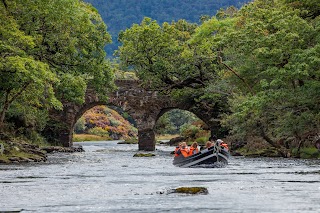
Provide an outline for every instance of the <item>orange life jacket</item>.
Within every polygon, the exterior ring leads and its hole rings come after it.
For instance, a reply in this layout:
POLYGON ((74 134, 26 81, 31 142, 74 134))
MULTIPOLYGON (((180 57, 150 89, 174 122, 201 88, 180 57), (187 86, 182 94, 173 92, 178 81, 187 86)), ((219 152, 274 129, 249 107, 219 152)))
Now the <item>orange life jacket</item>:
POLYGON ((189 150, 187 146, 186 148, 182 149, 184 148, 179 149, 181 150, 181 154, 185 157, 188 157, 189 155, 189 150))
POLYGON ((225 148, 228 149, 229 149, 227 144, 225 143, 221 143, 220 145, 225 148))
POLYGON ((192 154, 197 154, 199 152, 198 148, 190 147, 189 156, 194 155, 192 154))

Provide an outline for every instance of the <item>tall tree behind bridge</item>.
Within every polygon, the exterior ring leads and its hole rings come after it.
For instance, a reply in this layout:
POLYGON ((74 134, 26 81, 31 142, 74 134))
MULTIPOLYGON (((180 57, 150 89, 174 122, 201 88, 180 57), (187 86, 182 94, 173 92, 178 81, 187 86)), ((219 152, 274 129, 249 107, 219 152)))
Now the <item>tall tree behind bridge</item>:
POLYGON ((97 8, 103 19, 109 27, 109 31, 113 39, 113 43, 106 48, 109 56, 117 49, 120 44, 117 39, 119 32, 127 28, 131 27, 133 23, 140 23, 144 17, 149 17, 156 20, 160 23, 176 21, 183 19, 191 23, 200 23, 200 17, 206 15, 210 17, 216 14, 217 11, 221 8, 226 8, 232 5, 239 8, 245 3, 249 2, 251 0, 196 0, 198 1, 190 0, 118 0, 84 0, 90 3, 97 8))

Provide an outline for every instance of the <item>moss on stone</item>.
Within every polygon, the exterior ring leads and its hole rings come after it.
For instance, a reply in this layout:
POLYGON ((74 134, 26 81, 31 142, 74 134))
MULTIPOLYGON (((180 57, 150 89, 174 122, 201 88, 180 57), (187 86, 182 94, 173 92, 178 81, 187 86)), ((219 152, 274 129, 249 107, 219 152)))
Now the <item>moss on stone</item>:
POLYGON ((133 157, 152 157, 156 155, 152 153, 136 153, 136 155, 135 153, 133 157))
POLYGON ((13 138, 13 137, 6 140, 2 140, 0 141, 4 146, 4 150, 2 154, 0 152, 0 163, 14 163, 35 162, 41 162, 46 161, 47 155, 46 157, 46 152, 41 150, 38 145, 31 144, 24 140, 17 138, 13 138))
POLYGON ((180 187, 175 189, 174 189, 173 193, 177 193, 190 194, 208 194, 208 192, 207 188, 203 187, 180 187))

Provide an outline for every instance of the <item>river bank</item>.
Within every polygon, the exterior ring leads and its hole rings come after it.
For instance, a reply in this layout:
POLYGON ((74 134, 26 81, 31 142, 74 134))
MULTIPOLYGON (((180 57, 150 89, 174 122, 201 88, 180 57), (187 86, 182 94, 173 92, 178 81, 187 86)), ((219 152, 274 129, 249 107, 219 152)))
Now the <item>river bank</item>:
POLYGON ((12 137, 2 134, 0 140, 0 163, 6 163, 4 164, 15 163, 20 163, 39 162, 43 162, 47 161, 47 153, 60 152, 82 152, 84 151, 81 146, 73 147, 64 147, 56 146, 42 145, 42 146, 35 144, 29 143, 31 142, 21 138, 12 137))
MULTIPOLYGON (((45 145, 41 145, 33 144, 23 139, 19 138, 10 137, 6 135, 1 135, 0 142, 0 146, 4 147, 0 151, 0 163, 16 163, 39 162, 43 162, 47 161, 47 154, 55 152, 80 152, 84 151, 81 146, 73 147, 65 147, 45 145)), ((262 157, 271 157, 275 158, 280 157, 292 158, 313 159, 320 159, 320 152, 317 148, 313 147, 302 147, 298 153, 297 149, 280 150, 265 143, 250 142, 238 148, 231 143, 227 141, 225 141, 229 144, 231 155, 236 156, 241 156, 253 158, 262 157), (284 157, 284 153, 286 153, 284 157)), ((118 144, 136 144, 138 143, 137 139, 133 139, 129 140, 119 141, 118 144)), ((82 139, 86 139, 88 138, 94 141, 99 141, 95 139, 100 136, 90 135, 81 135, 82 139)), ((165 136, 157 136, 157 140, 172 139, 173 136, 163 135, 165 136)), ((169 145, 174 146, 174 144, 167 143, 161 142, 161 144, 165 144, 169 145)), ((198 145, 204 145, 203 143, 198 145)), ((103 142, 102 138, 98 138, 102 140, 103 142)))

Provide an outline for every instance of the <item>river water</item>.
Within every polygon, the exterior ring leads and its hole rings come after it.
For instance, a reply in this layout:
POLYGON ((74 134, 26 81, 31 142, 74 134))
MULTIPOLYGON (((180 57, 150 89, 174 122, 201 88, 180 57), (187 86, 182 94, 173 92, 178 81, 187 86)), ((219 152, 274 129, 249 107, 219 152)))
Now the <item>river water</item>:
POLYGON ((133 156, 137 151, 137 145, 121 145, 114 141, 106 142, 92 142, 81 143, 86 152, 69 154, 61 153, 52 154, 46 163, 11 165, 0 165, 0 212, 8 211, 35 212, 189 212, 272 212, 311 212, 320 212, 320 160, 308 160, 273 158, 254 158, 232 157, 225 168, 177 168, 172 165, 172 157, 170 153, 175 147, 157 146, 156 157, 148 158, 134 158, 133 156), (207 187, 209 194, 205 195, 185 195, 169 193, 171 189, 184 186, 191 187, 196 186, 207 187))

